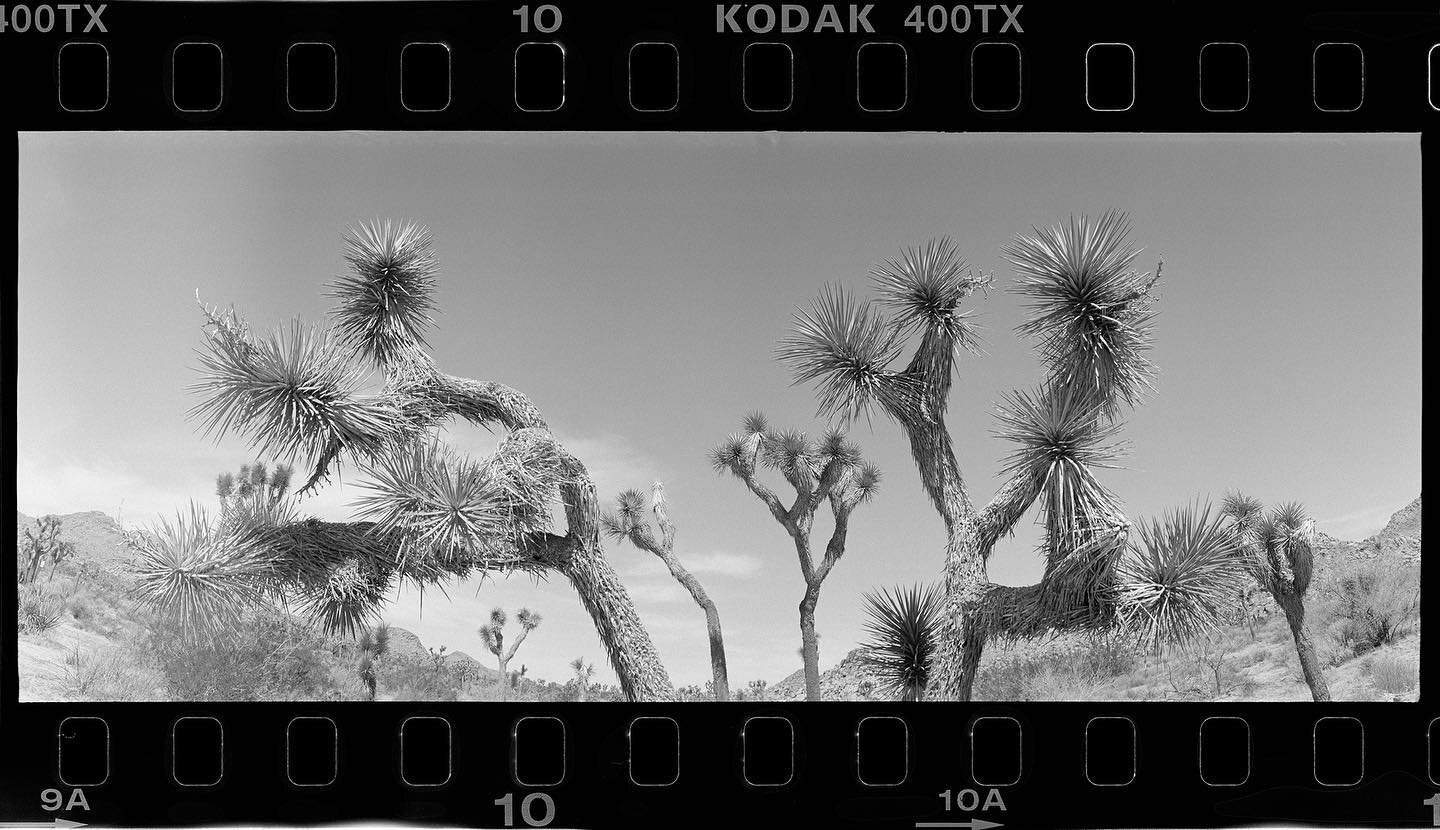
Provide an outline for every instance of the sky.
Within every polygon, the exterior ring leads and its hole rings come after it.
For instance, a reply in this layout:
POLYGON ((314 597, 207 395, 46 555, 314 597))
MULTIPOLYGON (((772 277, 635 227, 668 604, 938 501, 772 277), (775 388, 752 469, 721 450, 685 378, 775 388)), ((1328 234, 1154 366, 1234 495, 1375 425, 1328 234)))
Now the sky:
MULTIPOLYGON (((254 459, 242 438, 207 439, 190 419, 202 319, 194 299, 234 306, 259 330, 326 315, 325 283, 344 271, 341 237, 347 225, 374 217, 413 218, 432 229, 441 269, 432 351, 443 372, 510 384, 530 396, 563 443, 590 468, 602 499, 663 480, 679 530, 675 549, 718 604, 733 686, 782 679, 800 666, 797 606, 804 588, 791 540, 739 480, 714 474, 705 455, 752 410, 819 436, 815 399, 772 356, 795 311, 830 281, 864 294, 871 265, 947 233, 996 286, 971 304, 984 327, 985 354, 961 359, 947 419, 973 500, 989 501, 1008 445, 992 435, 994 404, 1009 390, 1031 388, 1043 374, 1031 344, 1013 331, 1025 316, 1000 248, 1020 232, 1113 207, 1129 212, 1144 271, 1164 259, 1153 359, 1160 371, 1154 394, 1125 418, 1125 468, 1101 473, 1136 520, 1238 487, 1265 501, 1302 500, 1326 533, 1363 539, 1420 493, 1421 331, 1420 149, 1418 135, 1173 136, 1169 135, 244 133, 22 133, 19 146, 17 509, 30 515, 98 510, 144 526, 194 500, 214 506, 214 476, 254 459)), ((885 475, 877 498, 852 516, 846 554, 823 586, 817 615, 822 667, 835 664, 862 639, 864 591, 939 579, 944 537, 898 426, 880 416, 850 434, 885 475)), ((525 577, 453 583, 444 594, 401 589, 382 614, 434 645, 484 658, 476 631, 492 607, 530 607, 544 617, 511 664, 540 679, 565 680, 575 656, 597 663, 599 682, 615 682, 592 624, 571 587, 558 575, 538 584, 525 577)), ((626 545, 606 547, 676 685, 701 684, 710 677, 703 615, 656 557, 626 545)), ((1041 575, 1033 509, 991 558, 992 580, 1025 585, 1041 575)), ((300 507, 325 519, 344 519, 355 490, 354 470, 300 507)), ((448 432, 458 449, 483 455, 496 438, 464 425, 448 432)), ((817 548, 831 528, 817 515, 817 548)))

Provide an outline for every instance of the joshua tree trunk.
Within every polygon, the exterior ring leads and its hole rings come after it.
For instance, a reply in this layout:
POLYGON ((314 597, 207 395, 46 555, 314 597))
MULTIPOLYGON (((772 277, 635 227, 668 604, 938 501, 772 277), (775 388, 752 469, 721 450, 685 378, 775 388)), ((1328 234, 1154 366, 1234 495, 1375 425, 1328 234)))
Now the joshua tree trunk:
POLYGON ((661 531, 658 539, 643 518, 643 499, 638 490, 625 491, 618 499, 619 514, 602 516, 601 521, 607 533, 618 541, 628 540, 638 548, 652 553, 664 563, 671 574, 690 594, 705 615, 708 633, 712 671, 712 684, 715 701, 729 700, 728 676, 720 618, 714 603, 708 596, 697 578, 687 570, 673 551, 677 528, 670 518, 662 482, 655 482, 652 489, 651 509, 661 531))
POLYGON ((674 700, 674 690, 647 634, 623 585, 604 556, 597 551, 575 554, 560 569, 574 586, 595 623, 599 635, 619 679, 622 690, 629 700, 674 700))
POLYGON ((717 608, 698 581, 673 554, 660 555, 673 576, 689 593, 705 614, 712 667, 712 681, 715 700, 723 702, 729 700, 728 683, 728 673, 720 619, 717 608))
POLYGON ((1331 695, 1306 625, 1303 599, 1292 594, 1280 598, 1280 604, 1285 614, 1293 635, 1303 674, 1315 701, 1331 701, 1331 695))
POLYGON ((821 695, 818 648, 818 640, 815 628, 815 612, 819 594, 819 584, 808 585, 799 607, 802 642, 802 658, 807 700, 817 701, 822 699, 821 695))
POLYGON ((509 689, 507 669, 508 665, 508 660, 501 655, 498 659, 498 664, 499 676, 497 682, 497 687, 499 691, 499 695, 502 702, 508 700, 508 693, 509 689))

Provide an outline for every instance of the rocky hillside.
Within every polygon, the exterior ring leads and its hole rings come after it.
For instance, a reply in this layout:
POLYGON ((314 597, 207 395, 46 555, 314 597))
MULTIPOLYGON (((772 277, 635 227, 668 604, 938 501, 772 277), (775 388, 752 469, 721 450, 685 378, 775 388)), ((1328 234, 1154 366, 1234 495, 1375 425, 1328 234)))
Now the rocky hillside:
MULTIPOLYGON (((63 515, 60 539, 74 545, 75 551, 74 558, 77 563, 88 563, 128 582, 131 578, 125 566, 133 557, 133 552, 124 545, 122 530, 110 516, 98 511, 90 511, 63 515)), ((36 526, 35 518, 17 511, 17 544, 24 544, 26 529, 34 530, 36 526)))
POLYGON ((1413 502, 1393 515, 1385 527, 1377 534, 1358 542, 1338 540, 1322 532, 1318 533, 1321 552, 1331 558, 1372 559, 1381 554, 1397 554, 1409 563, 1419 562, 1421 554, 1421 497, 1417 497, 1413 502))
MULTIPOLYGON (((868 698, 862 692, 862 683, 869 681, 874 684, 875 680, 866 667, 862 650, 857 648, 850 652, 835 666, 821 674, 821 691, 824 700, 864 700, 868 698)), ((805 699, 805 682, 802 668, 766 690, 766 700, 792 701, 805 699)))

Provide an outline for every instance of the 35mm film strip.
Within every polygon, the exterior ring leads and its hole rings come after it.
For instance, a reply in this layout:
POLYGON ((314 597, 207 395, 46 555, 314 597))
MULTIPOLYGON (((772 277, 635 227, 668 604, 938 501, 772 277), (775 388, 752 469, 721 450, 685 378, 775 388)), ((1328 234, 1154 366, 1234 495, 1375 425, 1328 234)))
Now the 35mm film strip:
POLYGON ((1334 4, 1301 10, 949 3, 503 3, 458 2, 6 4, 0 7, 0 65, 18 211, 5 354, 16 437, 17 560, 0 593, 0 827, 377 822, 485 827, 1071 827, 1440 824, 1432 646, 1420 635, 1434 570, 1421 566, 1422 241, 1434 218, 1430 162, 1440 22, 1435 10, 1334 4))

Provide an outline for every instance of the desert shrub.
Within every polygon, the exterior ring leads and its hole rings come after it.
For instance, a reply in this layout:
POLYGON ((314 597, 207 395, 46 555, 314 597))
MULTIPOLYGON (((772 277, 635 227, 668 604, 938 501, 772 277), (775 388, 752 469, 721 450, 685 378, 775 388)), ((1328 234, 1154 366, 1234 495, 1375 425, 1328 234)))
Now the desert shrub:
POLYGON ((438 650, 432 649, 425 655, 388 655, 375 661, 376 684, 384 697, 397 700, 439 701, 456 701, 476 679, 466 668, 444 659, 445 647, 438 650))
MULTIPOLYGON (((690 685, 677 689, 677 695, 678 699, 684 702, 692 702, 713 700, 713 697, 707 695, 706 690, 697 685, 690 685)), ((739 700, 743 690, 736 689, 732 694, 732 698, 739 700)))
POLYGON ((1388 654, 1375 658, 1370 667, 1370 676, 1376 688, 1390 694, 1402 694, 1414 690, 1418 682, 1417 667, 1412 661, 1407 660, 1396 654, 1388 654))
POLYGON ((146 642, 164 676, 169 697, 180 700, 286 700, 331 698, 337 687, 332 671, 333 653, 325 638, 311 627, 274 608, 256 608, 246 612, 239 625, 228 631, 223 639, 197 642, 185 635, 175 623, 158 620, 146 642))
POLYGON ((1373 560, 1354 563, 1331 576, 1327 582, 1322 612, 1328 620, 1324 629, 1342 649, 1348 649, 1351 655, 1359 655, 1383 645, 1389 644, 1411 630, 1419 618, 1420 587, 1418 566, 1408 565, 1392 557, 1378 557, 1373 560))
POLYGON ((69 699, 92 701, 125 701, 138 699, 151 685, 140 667, 140 661, 126 651, 111 651, 103 653, 82 650, 79 645, 74 645, 65 657, 64 694, 69 699))
POLYGON ((24 634, 40 633, 54 628, 58 624, 63 611, 63 605, 60 598, 36 585, 31 584, 22 586, 19 591, 17 610, 19 633, 24 634))
POLYGON ((1097 637, 1083 641, 1070 648, 1040 655, 1005 655, 981 667, 976 677, 973 694, 976 700, 1022 701, 1029 700, 1063 700, 1060 686, 1068 682, 1076 686, 1071 699, 1093 699, 1106 694, 1099 688, 1108 680, 1132 672, 1139 661, 1133 644, 1121 637, 1097 637))

